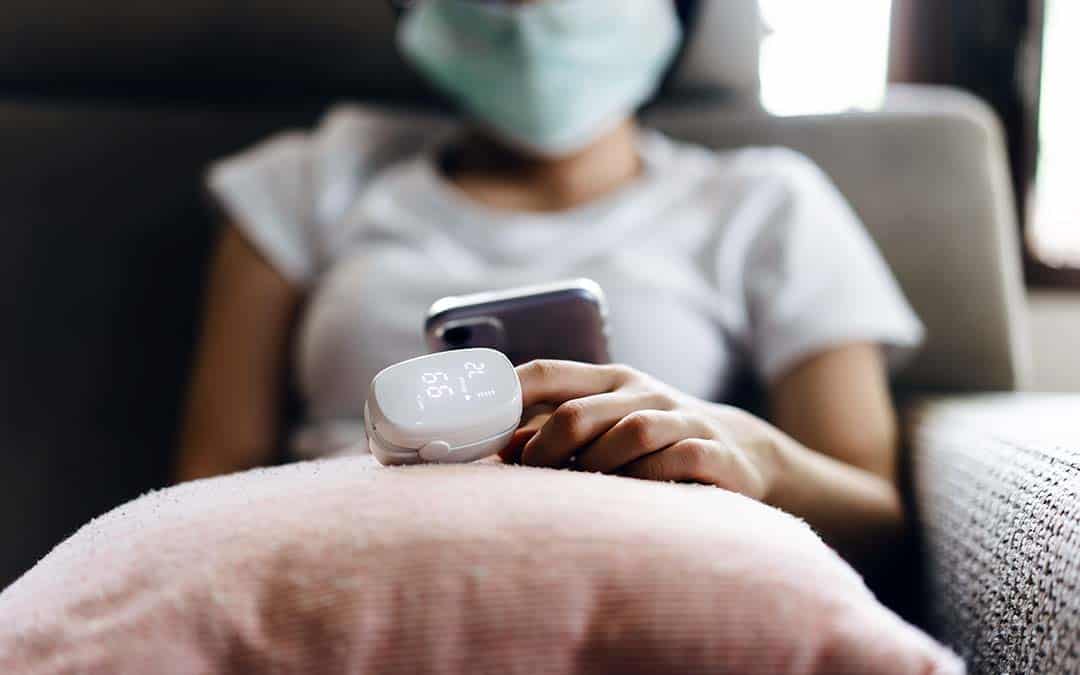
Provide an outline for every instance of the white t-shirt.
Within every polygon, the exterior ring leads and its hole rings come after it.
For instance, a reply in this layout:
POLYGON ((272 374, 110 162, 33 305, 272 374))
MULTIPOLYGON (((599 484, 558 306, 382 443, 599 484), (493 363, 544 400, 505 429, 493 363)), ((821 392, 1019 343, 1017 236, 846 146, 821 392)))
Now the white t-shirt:
POLYGON ((305 455, 330 454, 363 441, 360 417, 370 381, 383 367, 425 352, 423 325, 428 307, 440 297, 580 277, 595 279, 608 295, 613 357, 702 399, 724 400, 735 378, 747 368, 768 381, 814 353, 854 341, 875 341, 885 346, 894 364, 919 344, 924 330, 853 210, 821 170, 801 154, 781 148, 751 148, 719 153, 674 141, 653 131, 641 134, 642 176, 616 193, 579 208, 555 214, 508 213, 475 203, 439 175, 433 149, 454 127, 365 108, 339 108, 313 132, 284 134, 211 168, 208 187, 250 240, 285 277, 310 293, 299 336, 296 371, 308 418, 294 449, 305 455))

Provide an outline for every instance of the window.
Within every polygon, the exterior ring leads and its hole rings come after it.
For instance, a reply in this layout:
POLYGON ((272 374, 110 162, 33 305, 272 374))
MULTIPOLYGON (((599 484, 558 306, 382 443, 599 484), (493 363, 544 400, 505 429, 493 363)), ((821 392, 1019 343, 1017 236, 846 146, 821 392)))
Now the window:
MULTIPOLYGON (((762 47, 762 96, 764 105, 772 114, 789 115, 838 112, 855 108, 870 109, 880 106, 886 90, 892 0, 761 0, 761 9, 768 33, 762 47)), ((1071 4, 1077 0, 1062 0, 1071 4)))
POLYGON ((1076 84, 1076 64, 1080 63, 1080 3, 1075 0, 1045 0, 1045 16, 1040 124, 1040 155, 1031 214, 1029 238, 1032 250, 1040 260, 1052 266, 1080 268, 1080 123, 1080 88, 1076 84))

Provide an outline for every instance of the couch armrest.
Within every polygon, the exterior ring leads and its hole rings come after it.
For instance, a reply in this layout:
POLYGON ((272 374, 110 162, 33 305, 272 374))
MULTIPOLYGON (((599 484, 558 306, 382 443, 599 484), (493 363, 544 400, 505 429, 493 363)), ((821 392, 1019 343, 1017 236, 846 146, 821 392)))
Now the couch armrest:
MULTIPOLYGON (((902 385, 941 391, 1004 391, 1023 387, 1029 370, 1024 296, 1018 227, 1002 129, 992 111, 982 101, 958 91, 939 87, 895 86, 883 110, 805 117, 775 117, 705 105, 653 109, 646 118, 649 123, 674 136, 720 149, 751 145, 779 145, 794 148, 813 158, 831 177, 849 199, 882 250, 929 331, 925 350, 903 377, 902 385)), ((823 265, 843 262, 822 260, 823 265)))
POLYGON ((911 410, 907 421, 911 442, 914 494, 923 534, 930 594, 927 600, 932 629, 967 660, 973 672, 1053 673, 1080 672, 1080 396, 993 395, 923 401, 911 410))

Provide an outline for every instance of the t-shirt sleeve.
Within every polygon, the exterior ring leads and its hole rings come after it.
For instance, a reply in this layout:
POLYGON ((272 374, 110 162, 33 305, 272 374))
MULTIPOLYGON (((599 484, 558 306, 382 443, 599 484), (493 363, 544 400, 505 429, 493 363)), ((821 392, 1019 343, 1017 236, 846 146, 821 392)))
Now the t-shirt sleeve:
POLYGON ((750 348, 757 371, 767 380, 773 380, 814 354, 857 341, 882 344, 892 368, 902 365, 922 344, 924 329, 884 259, 850 205, 822 170, 801 154, 777 149, 768 154, 776 176, 764 182, 755 198, 761 200, 759 213, 766 213, 764 224, 751 244, 744 269, 750 348))
POLYGON ((455 128, 440 117, 405 113, 375 107, 346 105, 333 108, 312 131, 282 133, 245 152, 212 165, 205 180, 211 196, 239 229, 281 274, 298 286, 310 285, 346 242, 360 235, 362 224, 349 222, 347 216, 352 205, 379 172, 416 153, 455 128))
POLYGON ((206 185, 211 196, 231 221, 286 279, 302 287, 309 283, 317 268, 315 237, 315 211, 317 187, 314 183, 315 168, 311 138, 305 133, 287 133, 275 137, 243 153, 216 163, 208 171, 206 185))

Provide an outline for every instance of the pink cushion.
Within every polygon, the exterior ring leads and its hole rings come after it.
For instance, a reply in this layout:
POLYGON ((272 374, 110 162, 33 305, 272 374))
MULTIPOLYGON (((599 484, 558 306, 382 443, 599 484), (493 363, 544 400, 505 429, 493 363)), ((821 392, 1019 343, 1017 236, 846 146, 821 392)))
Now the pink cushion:
POLYGON ((455 467, 380 468, 361 458, 305 464, 192 484, 146 496, 88 525, 0 596, 0 672, 7 673, 461 673, 961 673, 963 668, 953 656, 878 604, 857 575, 799 520, 720 489, 483 464, 455 467))

